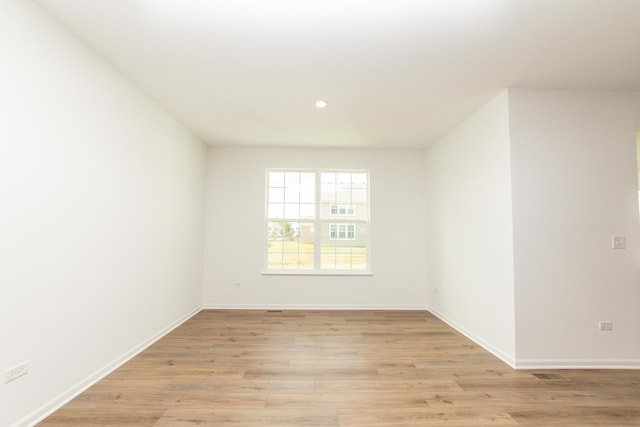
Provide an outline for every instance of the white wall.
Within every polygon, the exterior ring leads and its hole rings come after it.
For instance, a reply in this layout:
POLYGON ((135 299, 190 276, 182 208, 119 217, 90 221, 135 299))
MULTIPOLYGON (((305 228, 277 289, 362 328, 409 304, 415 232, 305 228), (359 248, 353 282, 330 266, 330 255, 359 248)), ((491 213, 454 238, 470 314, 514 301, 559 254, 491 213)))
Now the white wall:
POLYGON ((358 308, 425 308, 425 250, 424 151, 381 150, 224 148, 210 148, 208 159, 204 305, 211 307, 257 307, 358 308), (265 181, 265 168, 345 168, 370 169, 372 276, 302 276, 262 275, 264 253, 265 181), (241 283, 241 288, 234 287, 233 283, 241 283))
POLYGON ((636 154, 635 149, 636 127, 640 122, 640 93, 572 92, 511 90, 509 99, 511 122, 515 279, 518 366, 581 366, 640 366, 640 227, 638 215, 636 154), (627 236, 627 250, 615 250, 611 247, 611 235, 627 236), (613 332, 598 331, 599 320, 614 321, 613 332))
POLYGON ((30 2, 19 0, 0 1, 0 220, 0 372, 28 359, 31 371, 25 376, 0 387, 0 426, 28 424, 52 409, 128 355, 197 309, 201 303, 205 150, 201 143, 37 8, 30 2))
POLYGON ((510 169, 508 96, 506 91, 462 123, 428 150, 425 165, 426 173, 427 221, 428 305, 430 310, 511 365, 515 359, 514 292, 510 169))
POLYGON ((204 247, 204 305, 219 307, 422 308, 427 303, 430 309, 508 362, 521 366, 640 366, 640 268, 640 235, 637 200, 635 129, 640 123, 640 93, 592 93, 515 90, 502 94, 427 151, 383 150, 213 148, 208 151, 148 98, 114 72, 30 2, 7 0, 0 3, 0 238, 0 372, 29 359, 30 374, 0 387, 0 425, 24 424, 37 419, 200 307, 204 247), (372 238, 372 276, 262 276, 265 167, 366 168, 371 172, 372 238), (615 251, 609 248, 612 234, 627 236, 627 250, 615 251), (597 331, 598 320, 614 321, 613 332, 597 331), (207 162, 206 219, 204 213, 205 157, 207 162))

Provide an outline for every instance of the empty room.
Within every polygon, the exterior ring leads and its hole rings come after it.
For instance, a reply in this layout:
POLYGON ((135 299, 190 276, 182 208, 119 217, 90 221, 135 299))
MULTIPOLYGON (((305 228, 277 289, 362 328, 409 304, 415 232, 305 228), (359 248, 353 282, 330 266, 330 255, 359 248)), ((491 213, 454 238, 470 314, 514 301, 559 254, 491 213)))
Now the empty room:
POLYGON ((640 33, 638 0, 296 0, 2 0, 0 10, 0 426, 306 426, 343 427, 492 426, 640 426, 640 33))

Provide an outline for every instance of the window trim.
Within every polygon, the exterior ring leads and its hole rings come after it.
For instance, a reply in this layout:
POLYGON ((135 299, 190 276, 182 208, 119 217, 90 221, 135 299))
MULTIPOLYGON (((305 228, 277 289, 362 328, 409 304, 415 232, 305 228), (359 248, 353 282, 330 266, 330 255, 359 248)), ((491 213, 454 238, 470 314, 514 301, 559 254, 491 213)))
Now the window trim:
MULTIPOLYGON (((371 204, 370 195, 371 179, 369 169, 324 169, 296 168, 265 168, 265 230, 263 234, 264 252, 262 275, 298 275, 337 276, 365 276, 372 275, 371 266, 371 247, 372 237, 370 208, 371 204), (356 240, 356 227, 358 223, 366 224, 368 229, 365 237, 366 259, 365 269, 324 269, 320 268, 321 251, 322 247, 321 242, 322 237, 319 232, 314 237, 314 269, 298 269, 268 268, 268 246, 269 242, 268 238, 269 222, 286 221, 297 223, 314 223, 314 230, 322 230, 322 225, 339 224, 344 224, 353 226, 353 238, 336 239, 335 241, 347 242, 356 240), (284 172, 315 173, 315 219, 303 218, 288 219, 269 218, 269 172, 284 172), (362 219, 357 219, 355 203, 333 203, 337 205, 352 205, 353 213, 340 214, 336 215, 331 214, 331 204, 326 218, 322 218, 321 187, 321 173, 361 173, 366 174, 366 217, 362 219), (347 221, 340 221, 341 217, 347 221)), ((348 228, 344 231, 348 234, 348 228)))

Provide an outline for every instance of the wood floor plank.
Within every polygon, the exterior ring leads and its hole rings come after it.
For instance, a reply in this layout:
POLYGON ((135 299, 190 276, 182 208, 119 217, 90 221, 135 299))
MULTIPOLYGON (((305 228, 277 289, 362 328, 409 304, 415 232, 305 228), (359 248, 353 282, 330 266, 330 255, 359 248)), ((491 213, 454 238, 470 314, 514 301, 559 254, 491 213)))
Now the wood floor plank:
POLYGON ((356 381, 348 380, 342 380, 332 381, 320 380, 316 381, 316 393, 336 393, 347 394, 363 392, 367 393, 374 392, 382 393, 389 392, 423 393, 431 391, 460 391, 462 390, 453 379, 433 381, 409 379, 405 380, 392 380, 369 379, 356 381))
POLYGON ((333 393, 323 394, 319 393, 311 394, 290 394, 270 395, 266 403, 266 407, 289 408, 327 408, 350 409, 391 408, 395 409, 402 408, 415 408, 428 407, 427 399, 418 394, 403 392, 390 392, 388 391, 384 393, 374 392, 363 392, 347 394, 337 393, 333 393))
POLYGON ((518 424, 504 408, 482 407, 478 408, 448 408, 392 409, 344 410, 339 411, 340 427, 393 427, 397 426, 410 427, 439 426, 466 427, 473 426, 517 426, 518 424))
POLYGON ((282 393, 314 393, 314 383, 310 380, 263 380, 247 379, 231 380, 227 379, 217 380, 201 379, 191 378, 177 380, 172 382, 163 389, 166 391, 180 391, 184 393, 196 390, 207 390, 213 393, 250 393, 248 394, 263 393, 273 394, 282 393))
POLYGON ((265 408, 269 394, 258 394, 219 392, 213 392, 206 390, 189 390, 188 392, 180 393, 175 405, 167 405, 167 407, 174 407, 178 406, 184 409, 245 409, 260 409, 265 408))
POLYGON ((517 409, 510 411, 512 417, 522 425, 537 426, 589 426, 593 425, 608 426, 636 426, 640 425, 640 407, 631 408, 627 406, 621 407, 615 407, 560 405, 562 406, 527 408, 517 409))
POLYGON ((336 410, 323 409, 285 410, 268 408, 261 410, 242 410, 228 409, 224 410, 198 409, 187 409, 173 408, 166 411, 164 415, 156 422, 155 427, 177 427, 199 425, 245 427, 340 427, 336 410))
POLYGON ((80 395, 42 422, 41 426, 167 426, 176 427, 197 425, 247 427, 303 426, 338 427, 496 426, 640 426, 640 370, 514 370, 426 311, 326 311, 204 310, 80 395))
POLYGON ((138 408, 134 411, 123 411, 117 412, 111 407, 99 407, 90 409, 79 409, 59 411, 46 419, 41 425, 46 425, 50 427, 83 426, 118 427, 133 426, 148 427, 155 426, 164 414, 165 409, 142 409, 138 408))

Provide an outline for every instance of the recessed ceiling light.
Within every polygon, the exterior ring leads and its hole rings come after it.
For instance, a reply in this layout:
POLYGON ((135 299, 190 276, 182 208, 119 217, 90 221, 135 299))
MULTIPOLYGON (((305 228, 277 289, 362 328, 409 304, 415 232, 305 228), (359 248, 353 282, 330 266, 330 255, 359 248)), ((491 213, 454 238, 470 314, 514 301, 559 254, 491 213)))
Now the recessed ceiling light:
POLYGON ((324 100, 319 100, 315 102, 315 106, 320 109, 325 108, 328 106, 328 102, 324 100))

